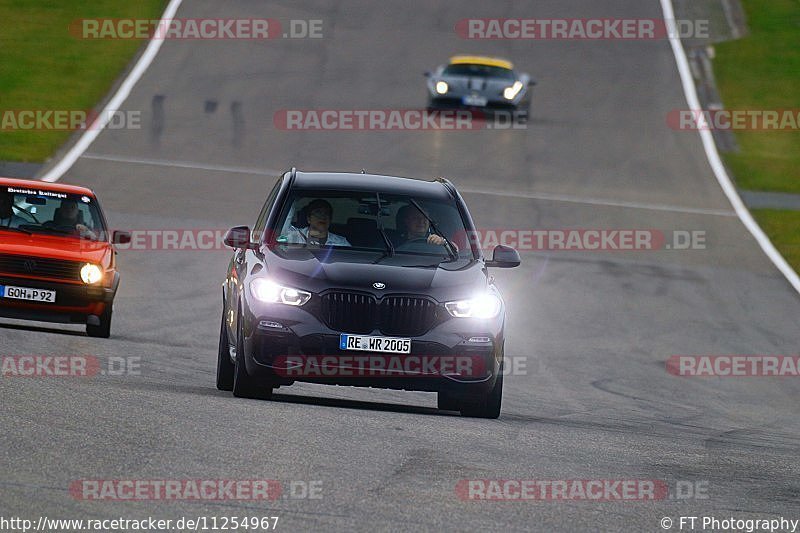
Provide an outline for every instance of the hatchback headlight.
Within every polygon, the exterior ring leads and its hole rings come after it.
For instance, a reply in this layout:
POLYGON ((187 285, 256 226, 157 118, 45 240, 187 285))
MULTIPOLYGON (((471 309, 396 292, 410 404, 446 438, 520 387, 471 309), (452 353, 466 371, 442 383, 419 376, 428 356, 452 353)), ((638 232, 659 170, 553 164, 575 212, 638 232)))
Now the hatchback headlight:
POLYGON ((101 281, 103 277, 103 271, 95 264, 88 263, 83 265, 80 271, 80 275, 82 280, 85 284, 93 284, 97 283, 101 281))
POLYGON ((309 292, 280 285, 270 280, 262 278, 255 278, 250 285, 251 294, 260 301, 267 303, 279 303, 294 306, 301 306, 308 302, 312 295, 309 292))
POLYGON ((520 81, 516 81, 512 86, 504 89, 503 94, 504 98, 508 100, 512 100, 516 97, 523 87, 523 85, 520 81))
POLYGON ((435 89, 438 94, 442 95, 447 93, 449 89, 449 87, 447 83, 443 81, 438 81, 435 85, 435 89))
POLYGON ((449 302, 445 303, 445 307, 451 316, 458 318, 480 318, 485 319, 497 317, 500 312, 502 305, 500 298, 496 294, 487 293, 471 299, 449 302))

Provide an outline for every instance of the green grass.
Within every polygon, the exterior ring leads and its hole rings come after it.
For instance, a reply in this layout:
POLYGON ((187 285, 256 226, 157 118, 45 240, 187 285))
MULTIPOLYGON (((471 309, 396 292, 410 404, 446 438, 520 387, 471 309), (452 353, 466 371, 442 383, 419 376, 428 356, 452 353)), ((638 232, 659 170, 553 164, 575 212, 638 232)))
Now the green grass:
MULTIPOLYGON (((800 0, 742 0, 747 14, 750 35, 743 39, 717 45, 714 65, 723 103, 727 109, 800 109, 800 0)), ((741 149, 740 153, 724 154, 725 159, 734 174, 737 183, 742 189, 800 193, 800 131, 736 131, 736 137, 741 149)))
POLYGON ((790 211, 763 209, 757 209, 752 212, 758 223, 787 261, 796 271, 800 273, 800 211, 790 211))
MULTIPOLYGON (((137 0, 133 2, 114 0, 0 0, 0 18, 3 28, 0 34, 0 110, 90 110, 101 100, 145 41, 139 40, 82 40, 70 34, 69 24, 81 18, 159 18, 165 4, 164 0, 137 0)), ((69 131, 0 131, 0 160, 37 162, 44 160, 71 136, 69 131)))

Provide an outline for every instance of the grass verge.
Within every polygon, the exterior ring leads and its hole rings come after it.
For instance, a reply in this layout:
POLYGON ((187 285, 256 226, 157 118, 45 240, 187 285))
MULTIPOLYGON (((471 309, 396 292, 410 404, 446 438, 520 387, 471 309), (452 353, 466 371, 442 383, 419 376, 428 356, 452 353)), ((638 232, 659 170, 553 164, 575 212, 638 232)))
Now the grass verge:
MULTIPOLYGON (((747 14, 750 35, 743 39, 716 45, 715 72, 722 99, 727 109, 797 109, 800 89, 800 2, 796 0, 741 0, 747 14)), ((736 136, 741 152, 722 154, 740 188, 751 190, 800 193, 800 131, 737 131, 736 136)), ((800 211, 754 209, 752 214, 776 247, 795 271, 800 272, 800 211)))
MULTIPOLYGON (((0 39, 0 112, 12 110, 90 110, 101 100, 145 41, 141 40, 82 40, 70 33, 69 26, 77 20, 87 18, 159 18, 165 5, 165 0, 138 0, 134 2, 121 2, 117 0, 61 0, 57 2, 46 2, 26 0, 0 0, 0 20, 4 21, 0 39)), ((42 162, 70 137, 71 131, 0 130, 0 160, 11 161, 42 162)))
POLYGON ((753 209, 752 213, 761 227, 791 266, 800 273, 800 211, 792 211, 765 209, 753 209))
MULTIPOLYGON (((799 108, 800 84, 800 2, 796 0, 742 0, 751 34, 743 39, 717 44, 714 67, 723 103, 727 109, 735 110, 742 109, 763 110, 799 108)), ((725 161, 732 171, 739 187, 750 190, 800 193, 800 130, 786 131, 736 131, 736 138, 741 148, 739 153, 724 154, 725 161)))

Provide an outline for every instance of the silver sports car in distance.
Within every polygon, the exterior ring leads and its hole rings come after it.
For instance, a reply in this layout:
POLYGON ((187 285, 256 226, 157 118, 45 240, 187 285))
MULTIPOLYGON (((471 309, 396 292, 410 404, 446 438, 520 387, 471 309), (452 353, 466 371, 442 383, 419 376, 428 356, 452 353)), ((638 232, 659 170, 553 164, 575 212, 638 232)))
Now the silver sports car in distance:
POLYGON ((471 108, 489 111, 501 110, 514 113, 517 118, 527 119, 530 106, 530 87, 536 84, 528 74, 515 72, 512 63, 508 60, 492 57, 459 55, 451 57, 448 64, 439 66, 433 73, 426 72, 428 92, 428 109, 457 108, 471 108))

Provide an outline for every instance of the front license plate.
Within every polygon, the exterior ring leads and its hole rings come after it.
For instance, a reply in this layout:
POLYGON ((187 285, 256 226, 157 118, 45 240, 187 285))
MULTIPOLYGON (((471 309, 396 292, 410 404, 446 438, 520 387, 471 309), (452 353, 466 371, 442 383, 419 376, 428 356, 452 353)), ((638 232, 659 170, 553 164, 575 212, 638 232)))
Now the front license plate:
POLYGON ((488 101, 489 100, 485 97, 474 95, 463 96, 463 104, 469 106, 478 106, 482 107, 487 105, 488 101))
POLYGON ((56 299, 56 291, 12 286, 0 286, 0 297, 12 299, 34 301, 38 302, 55 303, 56 299))
POLYGON ((409 354, 411 350, 411 339, 369 336, 365 336, 346 334, 340 334, 340 349, 345 350, 350 350, 376 352, 392 353, 409 354))

